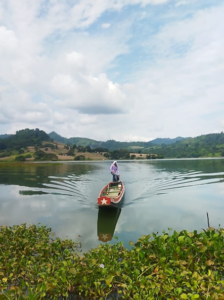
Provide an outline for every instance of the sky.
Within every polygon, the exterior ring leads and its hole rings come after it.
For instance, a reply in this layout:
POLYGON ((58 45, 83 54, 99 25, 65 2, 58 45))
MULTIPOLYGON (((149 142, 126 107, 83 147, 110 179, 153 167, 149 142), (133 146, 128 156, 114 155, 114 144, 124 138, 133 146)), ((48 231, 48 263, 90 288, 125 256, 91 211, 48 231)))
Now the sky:
POLYGON ((64 137, 84 137, 102 141, 113 139, 119 141, 149 141, 156 138, 194 137, 198 135, 221 132, 224 128, 224 0, 58 0, 0 0, 0 134, 14 134, 19 130, 27 128, 44 130, 47 134, 54 131, 64 137))

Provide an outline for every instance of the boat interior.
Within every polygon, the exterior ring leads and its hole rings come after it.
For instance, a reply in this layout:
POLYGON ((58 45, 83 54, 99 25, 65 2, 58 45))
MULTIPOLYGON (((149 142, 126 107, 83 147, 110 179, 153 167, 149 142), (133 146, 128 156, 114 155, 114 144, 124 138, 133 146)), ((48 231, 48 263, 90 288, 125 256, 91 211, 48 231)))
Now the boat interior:
POLYGON ((122 189, 122 185, 119 181, 118 183, 113 183, 109 185, 105 188, 101 194, 101 196, 114 197, 118 197, 122 189))

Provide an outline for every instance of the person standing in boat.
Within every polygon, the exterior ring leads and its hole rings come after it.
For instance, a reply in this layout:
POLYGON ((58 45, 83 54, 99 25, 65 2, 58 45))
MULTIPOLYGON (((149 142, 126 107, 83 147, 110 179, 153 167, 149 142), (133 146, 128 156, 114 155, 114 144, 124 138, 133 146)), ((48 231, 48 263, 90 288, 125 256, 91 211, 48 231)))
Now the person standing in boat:
POLYGON ((110 169, 111 173, 113 177, 113 182, 115 182, 119 181, 120 177, 119 171, 117 163, 117 161, 115 161, 111 164, 110 169))

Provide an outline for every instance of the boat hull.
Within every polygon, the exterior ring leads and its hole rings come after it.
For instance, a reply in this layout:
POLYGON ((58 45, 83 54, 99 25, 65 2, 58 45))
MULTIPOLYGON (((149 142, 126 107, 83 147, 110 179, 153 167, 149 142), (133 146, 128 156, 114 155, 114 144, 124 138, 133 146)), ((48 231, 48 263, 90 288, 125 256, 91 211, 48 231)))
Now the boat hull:
POLYGON ((123 199, 124 195, 125 189, 123 182, 119 181, 120 182, 111 182, 109 183, 101 190, 97 200, 98 206, 108 207, 113 206, 115 207, 119 205, 123 199))

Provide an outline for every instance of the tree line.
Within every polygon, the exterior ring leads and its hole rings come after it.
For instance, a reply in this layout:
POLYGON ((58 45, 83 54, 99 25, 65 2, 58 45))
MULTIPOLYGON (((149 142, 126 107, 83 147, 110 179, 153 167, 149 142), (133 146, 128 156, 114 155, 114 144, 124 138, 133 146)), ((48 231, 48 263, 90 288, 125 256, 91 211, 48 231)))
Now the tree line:
MULTIPOLYGON (((137 158, 132 153, 136 151, 141 154, 146 154, 146 158, 182 158, 215 157, 224 157, 224 132, 220 133, 203 135, 193 138, 189 138, 170 144, 153 145, 152 143, 141 143, 137 146, 138 142, 137 141, 133 147, 133 143, 123 142, 125 143, 109 140, 103 144, 109 147, 97 147, 93 146, 91 140, 89 145, 84 146, 75 144, 65 144, 65 148, 69 151, 65 154, 73 156, 75 152, 89 153, 98 152, 103 154, 106 159, 133 159, 137 158), (116 149, 119 143, 120 149, 116 149)), ((56 149, 57 145, 52 144, 53 140, 49 136, 49 135, 42 130, 37 128, 35 129, 25 129, 17 131, 15 135, 10 135, 5 138, 0 139, 0 157, 10 156, 13 151, 18 151, 18 154, 23 155, 25 149, 30 146, 34 146, 36 151, 43 146, 43 142, 45 142, 44 146, 46 151, 49 148, 56 149)), ((43 158, 45 156, 41 154, 43 158)))

